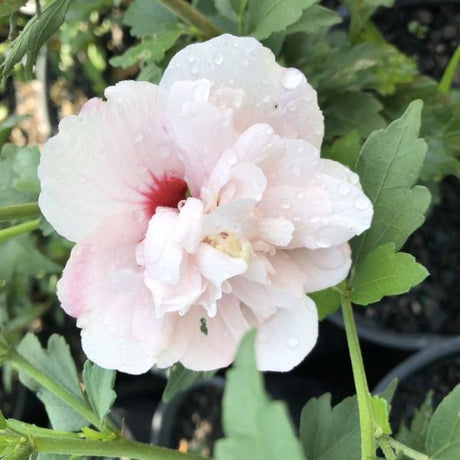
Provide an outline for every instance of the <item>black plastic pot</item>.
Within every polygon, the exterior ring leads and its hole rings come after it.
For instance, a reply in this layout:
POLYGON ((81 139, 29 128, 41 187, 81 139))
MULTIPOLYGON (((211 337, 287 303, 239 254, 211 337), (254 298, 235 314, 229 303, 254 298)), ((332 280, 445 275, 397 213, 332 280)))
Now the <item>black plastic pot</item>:
POLYGON ((433 403, 435 408, 441 401, 460 381, 460 336, 451 339, 447 339, 413 355, 394 368, 375 386, 374 393, 381 393, 394 379, 398 379, 398 386, 392 404, 392 425, 397 428, 402 420, 410 419, 415 411, 422 403, 429 390, 433 390, 433 403))
POLYGON ((225 381, 222 377, 215 377, 208 380, 201 380, 185 391, 180 393, 167 403, 160 402, 153 416, 151 428, 151 442, 156 445, 176 449, 186 443, 187 451, 205 455, 212 455, 212 448, 216 440, 223 436, 221 422, 221 403, 224 389, 225 381))
MULTIPOLYGON (((355 315, 355 320, 359 337, 364 340, 383 347, 399 350, 408 351, 417 351, 429 346, 431 346, 446 340, 446 336, 427 333, 416 333, 412 334, 396 332, 379 327, 377 323, 359 315, 355 315)), ((328 317, 328 321, 344 330, 344 324, 342 315, 338 312, 328 317)))

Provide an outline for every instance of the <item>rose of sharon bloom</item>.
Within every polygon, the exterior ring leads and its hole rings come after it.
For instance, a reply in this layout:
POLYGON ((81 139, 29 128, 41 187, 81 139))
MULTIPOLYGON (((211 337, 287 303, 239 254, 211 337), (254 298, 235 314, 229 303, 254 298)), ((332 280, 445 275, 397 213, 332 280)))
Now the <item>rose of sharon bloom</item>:
POLYGON ((106 101, 96 98, 87 102, 78 116, 67 117, 60 122, 59 133, 44 146, 39 171, 42 189, 39 201, 44 215, 60 234, 76 243, 58 286, 58 296, 66 313, 76 318, 82 334, 83 348, 89 358, 101 366, 135 374, 147 371, 152 366, 167 367, 179 361, 192 370, 211 370, 231 364, 240 338, 251 328, 258 328, 256 347, 258 367, 262 370, 288 371, 302 360, 316 343, 318 319, 314 302, 304 294, 332 286, 346 278, 351 263, 348 239, 370 227, 372 205, 361 189, 357 175, 338 163, 318 157, 323 133, 323 118, 317 104, 316 94, 300 71, 279 66, 271 52, 254 39, 224 35, 204 43, 190 45, 174 56, 159 85, 127 80, 105 90, 106 101))

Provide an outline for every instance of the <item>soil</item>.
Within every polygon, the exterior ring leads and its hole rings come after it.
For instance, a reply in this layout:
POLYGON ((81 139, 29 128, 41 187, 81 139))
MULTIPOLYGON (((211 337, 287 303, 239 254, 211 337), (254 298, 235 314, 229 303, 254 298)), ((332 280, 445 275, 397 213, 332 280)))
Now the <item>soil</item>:
POLYGON ((433 390, 433 407, 436 408, 442 400, 460 381, 460 356, 446 358, 423 369, 404 380, 400 382, 392 404, 391 419, 393 429, 399 429, 400 424, 404 421, 407 427, 414 414, 424 401, 429 390, 433 390))
POLYGON ((429 278, 406 294, 401 296, 389 297, 377 304, 365 308, 362 312, 365 316, 375 321, 381 327, 398 332, 411 333, 422 332, 451 335, 460 333, 460 308, 456 300, 460 298, 459 268, 460 264, 460 253, 458 249, 458 243, 460 239, 460 216, 458 205, 458 196, 460 196, 460 181, 454 178, 449 178, 441 184, 442 201, 433 209, 425 224, 410 237, 403 250, 415 256, 417 260, 427 268, 430 273, 429 278))

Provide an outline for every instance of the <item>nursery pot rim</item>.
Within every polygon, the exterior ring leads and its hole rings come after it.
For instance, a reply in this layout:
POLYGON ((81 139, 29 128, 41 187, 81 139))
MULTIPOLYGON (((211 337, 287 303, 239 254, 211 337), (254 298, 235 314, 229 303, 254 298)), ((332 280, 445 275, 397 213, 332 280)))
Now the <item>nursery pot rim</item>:
POLYGON ((412 375, 426 366, 439 360, 460 353, 460 336, 457 337, 449 338, 433 345, 432 347, 421 350, 408 358, 394 368, 378 382, 374 389, 374 393, 379 393, 385 390, 392 381, 396 378, 400 381, 404 381, 408 377, 412 375))
MULTIPOLYGON (((417 351, 444 341, 449 340, 452 336, 429 333, 404 333, 392 331, 378 326, 376 322, 365 318, 359 315, 354 315, 359 338, 378 345, 398 350, 411 351, 417 351)), ((328 316, 327 320, 341 329, 345 329, 343 318, 340 311, 328 316)))

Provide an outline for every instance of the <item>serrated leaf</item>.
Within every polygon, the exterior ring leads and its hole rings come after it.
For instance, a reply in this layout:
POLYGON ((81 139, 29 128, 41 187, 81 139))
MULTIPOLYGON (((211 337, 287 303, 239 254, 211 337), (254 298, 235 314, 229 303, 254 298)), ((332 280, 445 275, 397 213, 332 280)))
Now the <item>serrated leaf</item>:
POLYGON ((302 451, 291 426, 284 403, 270 401, 264 390, 262 376, 257 370, 254 350, 255 338, 255 329, 245 335, 239 346, 233 368, 227 372, 227 380, 223 403, 223 424, 226 437, 216 442, 215 453, 216 460, 254 459, 277 460, 284 458, 291 460, 299 460, 303 459, 302 451))
POLYGON ((325 394, 318 398, 311 398, 302 410, 299 433, 305 455, 308 460, 338 460, 359 458, 360 452, 360 433, 358 407, 355 397, 346 398, 332 409, 330 394, 325 394))
POLYGON ((162 396, 163 402, 168 402, 178 394, 186 390, 201 379, 209 379, 214 375, 216 371, 209 371, 205 372, 199 371, 193 371, 186 368, 180 363, 176 363, 171 368, 167 384, 162 396))
POLYGON ((16 174, 16 176, 13 182, 13 186, 18 190, 33 193, 38 195, 40 191, 40 183, 37 176, 37 170, 40 159, 40 153, 37 147, 33 146, 27 146, 18 149, 15 160, 14 167, 16 174))
POLYGON ((321 321, 328 316, 332 314, 340 308, 340 294, 335 290, 331 288, 307 294, 314 301, 317 308, 319 321, 321 321))
POLYGON ((407 292, 412 288, 424 280, 429 274, 425 267, 417 263, 414 257, 409 254, 400 252, 396 254, 394 243, 388 243, 376 248, 366 256, 364 260, 359 264, 352 278, 351 291, 351 301, 360 305, 367 305, 378 301, 384 296, 401 294, 407 292))
POLYGON ((321 154, 323 158, 329 159, 340 162, 351 169, 354 167, 362 144, 361 137, 356 130, 352 130, 346 135, 336 140, 332 146, 328 148, 323 148, 321 154))
POLYGON ((19 10, 20 7, 24 5, 27 1, 28 0, 1 0, 0 3, 0 16, 4 16, 9 15, 19 10))
POLYGON ((102 423, 104 418, 109 412, 116 398, 116 394, 113 389, 115 384, 116 372, 113 370, 104 369, 89 361, 86 361, 83 369, 83 380, 85 384, 87 397, 94 412, 98 417, 100 422, 100 427, 102 427, 102 423))
POLYGON ((259 40, 267 39, 273 33, 283 31, 288 26, 299 20, 304 10, 317 3, 317 0, 259 0, 248 2, 248 16, 249 30, 250 34, 259 40))
POLYGON ((318 5, 314 5, 305 11, 304 11, 300 19, 286 28, 286 34, 300 33, 313 34, 318 33, 342 21, 341 17, 335 12, 327 8, 318 5))
MULTIPOLYGON (((86 405, 86 401, 81 390, 75 364, 71 355, 69 347, 62 336, 54 334, 49 338, 47 350, 42 348, 36 336, 30 333, 23 338, 17 349, 22 356, 75 397, 86 405)), ((64 431, 75 431, 88 423, 82 417, 71 409, 56 396, 43 387, 25 372, 20 369, 19 376, 22 383, 37 394, 44 404, 53 428, 64 431)))
POLYGON ((426 453, 436 460, 458 460, 460 456, 460 385, 457 385, 442 401, 434 413, 428 427, 426 441, 426 453))
POLYGON ((387 128, 372 133, 363 145, 355 167, 356 171, 359 175, 364 192, 372 200, 374 207, 374 215, 371 228, 352 241, 354 265, 359 265, 367 254, 380 245, 390 242, 394 243, 396 250, 400 249, 410 234, 424 222, 425 214, 430 202, 430 192, 424 187, 414 185, 418 179, 425 156, 426 150, 426 142, 418 137, 422 105, 422 101, 414 101, 400 118, 391 123, 387 128))
POLYGON ((40 49, 45 42, 57 31, 64 21, 70 0, 56 0, 43 9, 40 15, 35 15, 26 25, 18 37, 14 40, 7 56, 1 67, 3 71, 4 76, 10 75, 15 65, 21 61, 24 56, 26 57, 25 70, 26 78, 32 78, 32 68, 35 63, 40 49))
POLYGON ((429 391, 422 405, 415 411, 409 430, 403 423, 397 436, 397 440, 410 447, 418 451, 423 451, 425 448, 425 442, 428 428, 433 412, 433 391, 429 391))
POLYGON ((372 406, 376 424, 378 425, 384 434, 390 435, 392 432, 389 419, 389 405, 387 401, 383 398, 378 396, 372 396, 371 401, 372 406))
POLYGON ((124 24, 131 27, 131 35, 138 37, 155 33, 161 32, 166 28, 177 23, 177 19, 174 14, 162 5, 154 0, 133 0, 127 10, 123 19, 124 24))
POLYGON ((381 128, 385 126, 384 118, 378 113, 382 110, 382 106, 378 100, 369 93, 350 92, 335 96, 324 106, 326 137, 329 139, 338 136, 342 136, 347 134, 352 130, 357 131, 361 137, 365 138, 373 131, 381 128))

